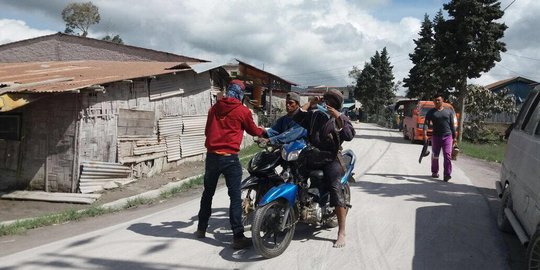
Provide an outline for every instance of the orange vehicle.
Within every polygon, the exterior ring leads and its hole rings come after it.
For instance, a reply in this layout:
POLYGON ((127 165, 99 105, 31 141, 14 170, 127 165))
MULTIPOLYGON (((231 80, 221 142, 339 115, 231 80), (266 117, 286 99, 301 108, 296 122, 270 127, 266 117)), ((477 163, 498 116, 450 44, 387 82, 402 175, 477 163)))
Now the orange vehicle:
MULTIPOLYGON (((435 107, 433 101, 422 101, 414 100, 416 101, 411 101, 404 104, 403 119, 403 135, 404 139, 408 139, 413 143, 417 141, 423 141, 423 129, 424 125, 425 117, 428 111, 435 107)), ((458 115, 454 112, 454 124, 457 132, 458 126, 458 115)), ((444 108, 450 108, 453 112, 454 110, 453 106, 449 103, 443 103, 444 108)), ((431 135, 432 131, 430 127, 427 131, 428 140, 431 135)))

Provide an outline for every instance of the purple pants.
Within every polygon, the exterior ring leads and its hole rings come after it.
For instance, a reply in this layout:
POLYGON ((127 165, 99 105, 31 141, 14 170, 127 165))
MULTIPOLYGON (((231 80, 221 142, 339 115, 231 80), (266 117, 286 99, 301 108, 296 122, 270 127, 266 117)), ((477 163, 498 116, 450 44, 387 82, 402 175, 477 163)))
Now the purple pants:
POLYGON ((432 147, 432 151, 431 170, 432 174, 438 174, 439 170, 439 155, 442 147, 444 162, 444 176, 451 176, 452 171, 451 156, 452 151, 453 141, 452 135, 448 135, 446 136, 432 136, 431 139, 432 147))

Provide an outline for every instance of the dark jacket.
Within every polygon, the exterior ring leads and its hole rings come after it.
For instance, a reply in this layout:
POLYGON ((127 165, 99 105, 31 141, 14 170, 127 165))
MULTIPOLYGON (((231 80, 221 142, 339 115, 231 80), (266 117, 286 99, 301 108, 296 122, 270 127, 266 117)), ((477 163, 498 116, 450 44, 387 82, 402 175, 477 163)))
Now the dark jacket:
POLYGON ((355 131, 348 117, 342 114, 340 117, 343 121, 343 127, 341 130, 337 130, 336 126, 335 119, 317 110, 307 111, 308 112, 300 110, 293 117, 293 119, 308 131, 308 139, 311 144, 322 151, 329 151, 332 153, 337 153, 340 148, 343 141, 351 141, 355 135, 355 131))

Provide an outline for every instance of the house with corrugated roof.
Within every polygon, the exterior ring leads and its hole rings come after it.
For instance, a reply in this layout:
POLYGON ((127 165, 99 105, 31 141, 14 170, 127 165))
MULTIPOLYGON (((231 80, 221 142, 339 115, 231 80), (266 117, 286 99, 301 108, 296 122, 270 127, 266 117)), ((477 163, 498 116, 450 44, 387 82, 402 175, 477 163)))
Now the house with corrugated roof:
POLYGON ((485 86, 488 89, 496 93, 505 90, 505 89, 509 91, 508 94, 514 95, 516 101, 516 105, 520 105, 526 98, 529 93, 533 88, 532 84, 533 85, 538 83, 537 82, 523 77, 515 77, 506 79, 494 82, 485 86))
POLYGON ((176 166, 191 158, 201 158, 204 152, 204 125, 208 110, 230 78, 222 67, 195 71, 192 67, 208 61, 191 57, 83 37, 58 33, 51 35, 0 45, 0 190, 41 190, 53 192, 93 192, 112 185, 151 175, 176 166))

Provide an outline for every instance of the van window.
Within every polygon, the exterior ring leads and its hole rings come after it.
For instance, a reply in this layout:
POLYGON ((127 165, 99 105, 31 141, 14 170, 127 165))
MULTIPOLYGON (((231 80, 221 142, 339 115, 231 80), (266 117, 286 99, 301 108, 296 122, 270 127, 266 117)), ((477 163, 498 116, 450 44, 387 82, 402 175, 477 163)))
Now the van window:
POLYGON ((525 132, 529 134, 533 134, 533 133, 537 134, 538 132, 538 126, 540 119, 540 106, 537 106, 532 115, 530 118, 530 120, 525 129, 525 132))
POLYGON ((526 101, 522 106, 520 111, 516 119, 515 125, 514 126, 516 129, 523 130, 526 126, 534 110, 534 109, 538 104, 538 97, 537 99, 538 90, 534 91, 531 91, 526 101))

